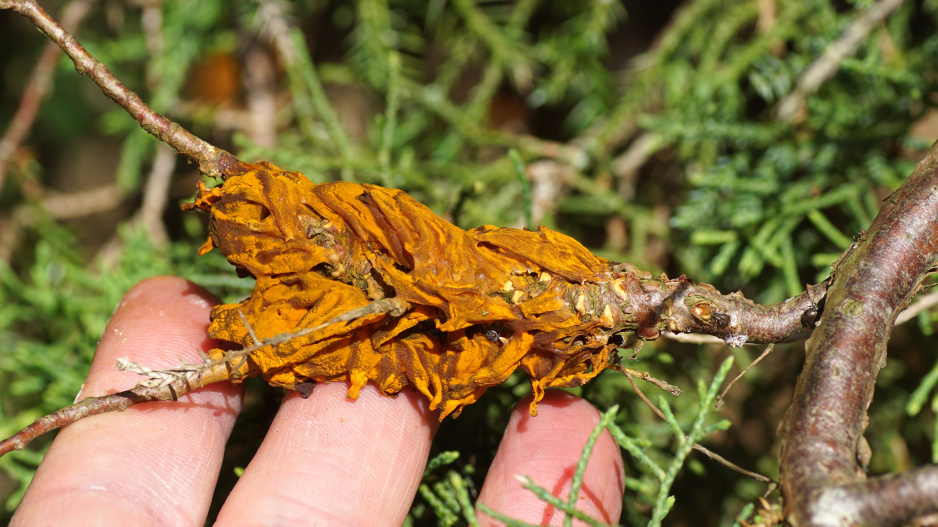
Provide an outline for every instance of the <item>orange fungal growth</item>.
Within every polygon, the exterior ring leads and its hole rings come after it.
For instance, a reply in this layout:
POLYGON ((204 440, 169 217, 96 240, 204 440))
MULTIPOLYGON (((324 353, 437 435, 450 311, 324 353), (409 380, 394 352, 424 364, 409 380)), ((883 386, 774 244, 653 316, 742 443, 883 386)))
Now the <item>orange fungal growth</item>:
POLYGON ((213 311, 209 336, 246 347, 259 344, 241 367, 250 375, 261 374, 270 384, 293 388, 312 382, 350 381, 349 397, 355 397, 362 386, 371 381, 387 394, 396 394, 408 384, 426 396, 442 418, 477 400, 487 388, 503 382, 519 367, 528 375, 534 392, 533 415, 546 387, 581 385, 606 367, 618 343, 609 328, 617 321, 611 308, 592 316, 586 307, 589 284, 601 283, 610 265, 565 235, 543 228, 536 232, 487 226, 465 231, 441 219, 402 191, 348 183, 313 184, 302 174, 283 171, 270 163, 244 164, 217 188, 201 187, 190 208, 210 213, 209 239, 199 253, 218 248, 239 271, 257 278, 253 294, 241 303, 217 306, 213 311))

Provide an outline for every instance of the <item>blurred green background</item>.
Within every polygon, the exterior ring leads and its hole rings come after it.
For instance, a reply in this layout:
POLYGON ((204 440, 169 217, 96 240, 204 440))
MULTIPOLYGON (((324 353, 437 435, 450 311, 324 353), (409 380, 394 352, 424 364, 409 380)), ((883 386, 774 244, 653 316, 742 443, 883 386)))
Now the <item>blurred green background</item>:
MULTIPOLYGON (((545 226, 572 235, 600 256, 742 292, 760 302, 777 302, 824 278, 831 265, 938 136, 938 1, 904 2, 889 18, 872 24, 846 58, 832 62, 831 76, 815 87, 802 86, 799 75, 871 9, 867 0, 593 1, 362 0, 355 2, 222 0, 134 2, 78 0, 90 8, 76 33, 87 49, 157 110, 247 161, 266 159, 318 182, 340 179, 402 188, 456 225, 545 226)), ((253 284, 237 278, 217 252, 197 258, 194 251, 205 238, 204 217, 179 212, 200 178, 196 170, 142 131, 63 58, 53 64, 52 90, 39 109, 32 132, 4 159, 0 185, 0 434, 5 436, 74 399, 108 317, 125 290, 144 277, 167 273, 183 275, 230 300, 246 295, 253 284)), ((695 453, 683 458, 670 425, 650 413, 621 374, 609 372, 577 391, 603 410, 619 404, 615 424, 661 466, 678 468, 667 525, 730 525, 753 512, 752 506, 768 487, 695 453)), ((872 472, 891 472, 934 460, 935 424, 931 391, 938 379, 929 341, 935 317, 927 312, 897 329, 871 412, 868 438, 873 448, 872 472)), ((434 451, 441 463, 428 472, 408 521, 415 525, 465 525, 460 497, 474 500, 512 407, 527 390, 527 382, 516 377, 441 427, 434 451)), ((777 424, 785 411, 804 355, 802 343, 781 345, 728 394, 725 407, 706 418, 728 420, 700 441, 740 466, 777 478, 777 424)), ((685 394, 669 401, 677 422, 688 431, 700 408, 695 385, 710 382, 725 357, 736 357, 733 376, 763 350, 662 341, 647 344, 631 366, 683 387, 685 394)), ((46 41, 25 18, 0 11, 0 129, 9 127, 46 41)), ((258 444, 282 394, 255 381, 231 443, 213 513, 258 444)), ((659 482, 646 465, 625 452, 627 467, 624 525, 645 525, 662 510, 659 482)), ((0 458, 0 520, 8 519, 51 438, 42 438, 28 450, 0 458)), ((48 1, 41 5, 57 16, 69 3, 48 1)))

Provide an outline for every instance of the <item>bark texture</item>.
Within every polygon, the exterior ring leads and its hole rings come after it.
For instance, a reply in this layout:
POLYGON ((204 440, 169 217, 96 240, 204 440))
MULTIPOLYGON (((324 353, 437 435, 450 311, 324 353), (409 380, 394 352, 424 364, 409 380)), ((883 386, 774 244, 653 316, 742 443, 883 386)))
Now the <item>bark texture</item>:
POLYGON ((873 223, 834 266, 833 277, 819 325, 807 343, 806 362, 782 428, 781 477, 788 522, 796 526, 900 525, 919 515, 937 510, 935 470, 928 468, 882 480, 865 481, 864 465, 868 449, 862 434, 866 424, 866 412, 873 395, 876 377, 886 358, 886 348, 897 314, 906 306, 936 262, 938 252, 938 144, 932 148, 903 186, 887 199, 873 223))

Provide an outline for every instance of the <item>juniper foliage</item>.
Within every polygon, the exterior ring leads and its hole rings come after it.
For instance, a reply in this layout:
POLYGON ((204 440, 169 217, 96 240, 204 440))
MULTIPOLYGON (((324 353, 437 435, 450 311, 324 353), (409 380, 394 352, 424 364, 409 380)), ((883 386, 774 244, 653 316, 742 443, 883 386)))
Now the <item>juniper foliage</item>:
MULTIPOLYGON (((570 234, 604 257, 745 292, 763 302, 776 302, 825 276, 829 266, 873 216, 937 135, 934 105, 938 75, 938 1, 908 2, 871 32, 789 120, 776 117, 778 101, 797 90, 800 74, 869 9, 872 2, 700 0, 650 7, 644 2, 367 0, 353 2, 258 0, 166 1, 156 7, 160 22, 155 30, 136 4, 98 4, 77 34, 87 49, 154 107, 246 160, 269 159, 318 181, 341 179, 400 187, 459 226, 540 224, 570 234), (275 141, 264 140, 250 114, 249 55, 258 51, 274 64, 267 81, 278 107, 269 118, 275 141)), ((163 219, 170 241, 162 244, 133 219, 159 146, 62 60, 54 75, 55 91, 43 105, 33 134, 18 152, 0 191, 0 214, 8 260, 0 263, 0 433, 6 436, 40 415, 72 402, 106 321, 124 291, 144 276, 178 273, 232 299, 248 290, 217 257, 194 258, 204 231, 198 219, 171 211, 194 190, 193 168, 178 163, 163 219), (121 197, 106 214, 68 221, 47 206, 49 192, 76 192, 83 184, 116 186, 121 197), (120 155, 94 157, 101 144, 120 155)), ((795 345, 784 347, 736 388, 722 413, 734 426, 702 426, 704 414, 691 394, 669 401, 670 422, 662 422, 639 401, 622 375, 608 373, 578 391, 599 406, 623 408, 610 422, 628 460, 624 524, 644 525, 670 512, 669 521, 700 521, 700 510, 715 524, 732 523, 766 488, 686 450, 681 429, 751 469, 776 476, 774 432, 800 364, 795 345), (663 489, 660 468, 674 469, 663 489)), ((463 525, 504 423, 526 384, 511 380, 442 428, 437 442, 441 460, 427 474, 408 521, 413 525, 463 525)), ((874 471, 886 472, 929 460, 937 448, 934 413, 923 409, 934 388, 934 372, 916 393, 906 418, 905 401, 933 362, 922 344, 936 317, 925 313, 916 328, 898 330, 894 358, 880 376, 871 422, 874 471)), ((632 367, 687 388, 712 379, 728 354, 745 366, 758 352, 660 342, 647 344, 632 367)), ((0 123, 10 123, 32 62, 45 42, 23 19, 0 13, 0 61, 6 85, 0 96, 0 123)), ((32 450, 0 459, 0 495, 7 515, 16 505, 42 453, 32 450)), ((244 457, 228 460, 228 486, 244 457)), ((256 445, 257 438, 242 430, 232 440, 256 445)), ((277 397, 256 386, 264 405, 277 397)))

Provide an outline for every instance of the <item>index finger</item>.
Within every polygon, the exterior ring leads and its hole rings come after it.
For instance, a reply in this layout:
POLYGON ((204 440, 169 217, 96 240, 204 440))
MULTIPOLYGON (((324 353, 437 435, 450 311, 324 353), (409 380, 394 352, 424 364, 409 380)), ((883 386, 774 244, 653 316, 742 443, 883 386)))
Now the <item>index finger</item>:
POLYGON ((400 525, 405 519, 425 468, 431 441, 438 425, 438 414, 430 411, 425 396, 407 388, 394 398, 381 394, 378 388, 370 384, 362 388, 357 399, 348 399, 348 383, 324 383, 317 385, 306 400, 294 391, 287 395, 254 459, 249 464, 219 514, 217 525, 400 525))
MULTIPOLYGON (((177 401, 145 403, 124 410, 85 418, 61 430, 39 468, 10 525, 53 525, 82 523, 100 525, 204 525, 225 444, 240 407, 240 389, 224 382, 191 392, 177 401)), ((141 379, 138 375, 116 370, 116 360, 123 356, 153 368, 177 367, 181 361, 201 362, 200 354, 216 344, 205 336, 210 311, 215 299, 205 290, 177 277, 157 277, 143 281, 128 291, 113 315, 101 339, 86 382, 78 397, 96 396, 131 388, 141 379)))
MULTIPOLYGON (((534 483, 565 501, 569 499, 574 474, 585 444, 601 418, 599 411, 586 401, 566 392, 549 390, 539 405, 538 417, 531 417, 528 412, 530 396, 518 404, 512 415, 479 497, 479 502, 498 512, 515 519, 539 525, 563 525, 565 515, 522 486, 519 476, 529 476, 534 483)), ((604 430, 597 440, 586 468, 576 507, 580 511, 607 524, 616 523, 620 515, 625 481, 623 462, 619 448, 609 432, 604 430)), ((493 526, 502 524, 486 514, 479 513, 479 525, 493 526)))

